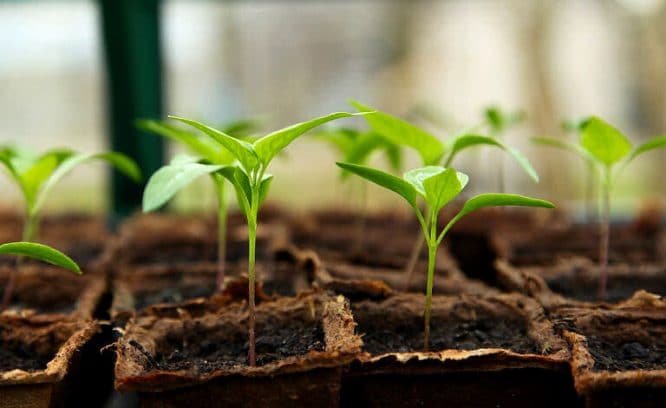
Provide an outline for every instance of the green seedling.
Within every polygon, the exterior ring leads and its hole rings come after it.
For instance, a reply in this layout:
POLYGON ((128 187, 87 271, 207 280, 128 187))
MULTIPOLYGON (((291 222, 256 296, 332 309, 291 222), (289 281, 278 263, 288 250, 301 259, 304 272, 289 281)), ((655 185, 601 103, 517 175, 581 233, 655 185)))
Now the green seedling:
POLYGON ((610 221, 611 191, 617 179, 627 165, 640 155, 658 148, 666 147, 666 136, 656 137, 634 148, 629 140, 617 129, 600 118, 594 116, 582 121, 579 144, 551 138, 534 138, 535 142, 566 150, 579 156, 589 163, 597 174, 600 182, 602 207, 600 219, 599 274, 598 296, 603 299, 606 295, 608 255, 610 236, 610 221))
MULTIPOLYGON (((496 138, 476 133, 474 128, 465 130, 444 141, 439 139, 425 130, 404 120, 362 104, 352 100, 351 105, 361 112, 375 111, 375 113, 364 118, 375 132, 396 145, 409 147, 418 153, 424 166, 435 165, 452 166, 454 160, 460 152, 476 146, 488 146, 500 149, 510 155, 535 183, 539 180, 537 172, 526 157, 518 150, 506 145, 496 138)), ((425 240, 421 236, 417 240, 405 268, 406 287, 408 287, 413 277, 413 271, 421 253, 425 240)))
MULTIPOLYGON (((0 255, 14 255, 22 257, 28 257, 52 264, 69 270, 80 276, 81 272, 79 267, 71 258, 57 250, 45 245, 29 242, 13 242, 0 245, 0 255)), ((0 312, 6 309, 9 305, 14 287, 15 283, 14 279, 10 279, 4 289, 2 303, 0 306, 0 312)))
POLYGON ((461 210, 439 232, 437 227, 438 214, 446 205, 462 192, 468 181, 468 176, 453 169, 439 166, 428 166, 411 170, 405 173, 402 178, 398 177, 374 168, 346 163, 336 163, 342 168, 390 190, 398 194, 405 199, 413 210, 422 229, 422 232, 428 247, 428 262, 426 292, 426 300, 424 314, 424 349, 428 350, 429 342, 432 293, 436 260, 436 253, 444 237, 454 224, 466 215, 481 208, 497 206, 523 206, 553 208, 553 204, 547 201, 511 194, 484 194, 478 195, 466 201, 461 210), (425 211, 420 210, 418 203, 419 198, 425 202, 425 211))
MULTIPOLYGON (((5 167, 11 178, 18 186, 23 195, 25 220, 23 228, 22 241, 38 241, 39 229, 39 214, 49 193, 60 180, 77 166, 93 160, 101 160, 109 163, 121 172, 136 181, 140 181, 141 175, 140 169, 133 160, 121 153, 109 152, 85 154, 66 149, 56 149, 48 151, 39 156, 33 156, 27 153, 8 147, 1 147, 0 152, 0 163, 5 167)), ((13 289, 13 283, 18 268, 14 268, 9 278, 10 282, 9 287, 13 289)), ((11 292, 6 295, 11 297, 11 292)))
MULTIPOLYGON (((507 112, 496 106, 490 106, 484 110, 484 123, 488 126, 490 135, 491 136, 498 139, 503 139, 509 129, 519 124, 524 121, 525 115, 523 111, 515 111, 507 112)), ((497 172, 497 181, 500 192, 505 191, 504 168, 504 163, 503 156, 499 157, 499 162, 497 172)))
MULTIPOLYGON (((152 132, 185 146, 195 157, 182 155, 175 157, 168 165, 164 166, 152 175, 146 186, 143 202, 143 212, 150 212, 162 207, 179 191, 203 175, 209 175, 214 185, 218 203, 217 212, 217 268, 216 291, 222 290, 224 280, 226 259, 226 244, 228 209, 226 195, 226 185, 225 178, 216 172, 223 166, 231 165, 235 161, 235 157, 227 149, 220 149, 217 142, 204 135, 162 121, 148 120, 143 120, 136 123, 141 129, 152 132), (152 191, 163 192, 168 187, 169 194, 156 194, 152 191)), ((245 119, 229 123, 219 128, 221 132, 237 138, 250 138, 259 127, 259 122, 254 119, 245 119)))
POLYGON ((246 218, 248 227, 248 273, 249 281, 248 294, 249 316, 249 365, 254 366, 256 362, 255 341, 255 265, 257 222, 258 212, 267 195, 273 176, 267 173, 268 166, 277 155, 298 137, 316 127, 333 120, 358 115, 352 113, 338 112, 293 125, 276 131, 250 142, 237 139, 218 130, 193 120, 174 116, 170 117, 198 129, 216 143, 216 150, 227 151, 233 155, 236 161, 230 165, 209 165, 193 162, 188 163, 188 170, 172 170, 172 177, 161 177, 162 181, 144 192, 144 202, 153 203, 165 202, 179 189, 184 180, 194 176, 189 172, 203 174, 215 172, 229 181, 234 188, 239 206, 246 218))

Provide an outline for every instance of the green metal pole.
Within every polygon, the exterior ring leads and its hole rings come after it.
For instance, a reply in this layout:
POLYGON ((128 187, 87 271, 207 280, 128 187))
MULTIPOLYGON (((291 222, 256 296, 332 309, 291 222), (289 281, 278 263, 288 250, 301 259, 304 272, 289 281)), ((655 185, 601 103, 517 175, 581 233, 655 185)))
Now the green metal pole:
POLYGON ((160 0, 99 0, 106 67, 108 125, 112 150, 125 153, 137 160, 144 176, 144 183, 138 185, 115 171, 112 175, 112 210, 115 218, 126 216, 140 207, 142 194, 146 179, 163 164, 164 148, 163 141, 158 136, 139 131, 134 124, 138 118, 160 118, 162 114, 162 79, 160 37, 160 0))

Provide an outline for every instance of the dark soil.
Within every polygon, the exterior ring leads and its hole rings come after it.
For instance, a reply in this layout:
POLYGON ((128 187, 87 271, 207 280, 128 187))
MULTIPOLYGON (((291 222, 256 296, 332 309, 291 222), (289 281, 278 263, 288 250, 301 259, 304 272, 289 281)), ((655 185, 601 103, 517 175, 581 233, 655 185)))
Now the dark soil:
MULTIPOLYGON (((232 339, 225 341, 218 341, 197 330, 196 322, 193 326, 184 330, 190 336, 171 336, 166 339, 168 352, 158 352, 154 358, 147 355, 151 366, 146 368, 171 371, 180 370, 191 370, 202 373, 248 364, 248 344, 247 333, 243 332, 234 333, 232 339)), ((257 327, 256 349, 257 355, 257 365, 261 366, 287 357, 304 355, 311 351, 324 351, 324 333, 318 322, 306 323, 291 320, 288 325, 278 324, 271 322, 269 326, 257 327)), ((140 344, 133 342, 132 346, 142 349, 140 344)))
MULTIPOLYGON (((459 320, 439 319, 434 315, 431 321, 430 350, 443 350, 448 349, 471 350, 482 348, 504 348, 520 353, 541 353, 537 345, 527 334, 527 325, 525 321, 506 317, 481 317, 475 320, 459 320)), ((419 318, 401 321, 385 320, 378 317, 364 316, 362 312, 354 308, 355 319, 358 324, 357 331, 363 335, 364 349, 374 355, 393 352, 406 352, 423 351, 424 342, 423 319, 419 318)))
POLYGON ((3 342, 0 342, 0 372, 9 371, 15 369, 21 369, 25 371, 32 372, 45 369, 50 359, 43 356, 38 355, 30 350, 25 345, 19 344, 7 344, 3 342))
POLYGON ((644 342, 634 341, 630 341, 615 343, 609 341, 599 336, 587 336, 587 342, 588 348, 595 361, 593 371, 616 371, 641 370, 661 370, 666 369, 666 343, 658 344, 648 344, 644 342))
POLYGON ((448 236, 448 247, 451 253, 458 263, 461 270, 467 277, 480 280, 492 286, 497 286, 497 273, 494 264, 498 254, 493 249, 486 235, 479 233, 456 232, 455 229, 448 236))
POLYGON ((162 303, 179 303, 191 299, 202 297, 207 297, 213 294, 214 288, 214 284, 211 280, 211 285, 179 286, 166 287, 156 292, 147 292, 135 294, 135 309, 140 310, 152 305, 162 303))
MULTIPOLYGON (((666 296, 666 276, 660 278, 654 277, 649 278, 643 277, 638 273, 632 277, 622 278, 616 278, 610 277, 607 284, 607 293, 605 301, 613 303, 628 299, 638 290, 643 289, 662 296, 666 296)), ((583 301, 596 301, 600 300, 597 295, 597 287, 598 283, 597 279, 577 279, 574 277, 564 277, 556 279, 548 280, 547 284, 553 291, 566 297, 583 301)))

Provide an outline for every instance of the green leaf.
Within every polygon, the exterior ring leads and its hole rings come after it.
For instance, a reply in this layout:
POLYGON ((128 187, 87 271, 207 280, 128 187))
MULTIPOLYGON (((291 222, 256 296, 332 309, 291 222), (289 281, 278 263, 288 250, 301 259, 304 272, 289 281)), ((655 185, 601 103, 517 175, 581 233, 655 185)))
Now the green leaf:
POLYGON ((241 167, 232 165, 233 166, 225 166, 216 173, 227 179, 234 188, 236 195, 238 204, 240 209, 249 221, 249 216, 251 196, 251 189, 248 176, 245 173, 241 167))
POLYGON ((401 147, 392 143, 388 143, 385 145, 385 149, 389 164, 391 169, 396 172, 401 171, 403 163, 403 158, 402 151, 401 147))
POLYGON ((264 121, 260 118, 246 118, 244 119, 240 119, 226 123, 222 126, 220 128, 221 131, 236 138, 245 138, 249 137, 253 134, 258 131, 264 121))
POLYGON ((211 164, 199 157, 193 156, 186 154, 178 154, 173 157, 169 163, 169 165, 180 165, 188 163, 194 163, 211 164))
POLYGON ((515 194, 509 194, 490 193, 478 195, 470 199, 464 204, 463 209, 455 216, 458 218, 477 210, 486 207, 509 206, 539 207, 548 208, 554 208, 555 206, 550 202, 545 200, 537 199, 515 194))
POLYGON ((446 165, 451 165, 454 157, 458 152, 471 147, 481 145, 487 145, 497 147, 507 152, 528 175, 531 178, 536 182, 538 182, 539 178, 538 174, 527 158, 517 149, 509 147, 498 140, 494 138, 486 136, 474 134, 464 134, 456 137, 453 141, 447 161, 446 165))
POLYGON ((426 131, 406 121, 357 102, 353 101, 349 103, 361 112, 374 112, 364 117, 371 128, 380 135, 395 144, 409 147, 417 151, 421 157, 424 165, 432 165, 438 163, 441 159, 444 153, 445 147, 440 140, 426 131))
POLYGON ((654 150, 654 149, 666 147, 666 135, 657 137, 651 139, 635 148, 631 153, 627 160, 627 163, 631 161, 641 154, 654 150))
POLYGON ((0 245, 0 254, 7 255, 11 255, 24 256, 36 259, 58 266, 65 268, 77 274, 81 274, 81 271, 79 267, 71 258, 59 251, 48 246, 42 244, 27 242, 13 242, 0 245))
POLYGON ((193 133, 163 122, 152 120, 138 120, 137 125, 140 129, 154 133, 166 138, 173 140, 184 145, 193 153, 215 164, 230 164, 235 158, 225 149, 221 149, 215 144, 207 139, 204 139, 193 133))
POLYGON ((36 201, 30 210, 32 214, 36 214, 43 204, 50 191, 56 183, 77 166, 91 160, 101 160, 106 161, 122 173, 137 182, 141 180, 141 171, 135 162, 130 158, 122 153, 112 152, 104 152, 102 153, 74 154, 62 161, 55 171, 48 178, 40 190, 36 201))
POLYGON ((12 159, 15 155, 14 150, 9 147, 2 147, 0 150, 0 164, 4 165, 6 169, 17 183, 20 183, 20 177, 19 173, 15 167, 12 159))
POLYGON ((268 193, 271 183, 273 179, 273 176, 269 174, 265 174, 263 179, 260 183, 259 188, 259 199, 258 206, 260 207, 265 201, 268 195, 268 193))
POLYGON ((563 140, 554 138, 546 137, 532 137, 531 141, 537 144, 545 146, 554 147, 563 150, 571 152, 577 155, 587 162, 594 161, 594 157, 586 150, 579 145, 563 140))
POLYGON ((580 140, 583 147, 595 158, 606 165, 611 166, 627 155, 631 149, 631 144, 627 138, 616 128, 597 117, 591 117, 583 128, 580 140))
POLYGON ((416 207, 416 197, 417 191, 409 182, 385 172, 365 166, 348 163, 337 162, 336 164, 343 169, 355 174, 383 187, 395 192, 407 200, 407 201, 412 207, 416 207))
POLYGON ((338 112, 323 116, 304 122, 295 124, 271 133, 255 141, 253 145, 258 157, 265 166, 269 164, 271 160, 294 140, 310 130, 325 123, 341 118, 351 117, 359 115, 358 113, 338 112))
POLYGON ((144 212, 151 212, 161 207, 172 198, 176 193, 202 175, 214 173, 224 167, 223 165, 206 165, 193 162, 180 162, 165 166, 157 170, 149 179, 143 194, 143 202, 142 206, 144 212))
POLYGON ((252 144, 235 138, 220 131, 196 121, 189 119, 170 115, 169 118, 185 123, 203 132, 207 135, 212 138, 236 157, 236 158, 247 171, 253 170, 258 165, 258 158, 252 144))
POLYGON ((403 174, 403 179, 410 183, 419 194, 425 198, 426 198, 426 192, 423 184, 424 180, 428 178, 443 172, 447 169, 441 166, 424 166, 426 167, 416 168, 408 171, 403 174))
POLYGON ((460 194, 468 182, 468 177, 466 174, 457 172, 454 168, 448 168, 443 171, 427 178, 423 181, 423 185, 426 195, 426 201, 431 210, 437 213, 447 204, 453 199, 460 194))
POLYGON ((346 157, 357 142, 358 137, 360 137, 360 132, 354 129, 348 128, 325 128, 312 134, 312 138, 329 143, 338 153, 342 157, 346 157))

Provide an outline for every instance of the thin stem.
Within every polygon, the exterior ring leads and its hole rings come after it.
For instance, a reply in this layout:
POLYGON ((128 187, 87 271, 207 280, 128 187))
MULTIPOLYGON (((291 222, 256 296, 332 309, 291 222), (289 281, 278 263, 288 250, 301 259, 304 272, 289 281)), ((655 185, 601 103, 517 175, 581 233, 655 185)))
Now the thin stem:
POLYGON ((436 229, 437 224, 435 214, 432 214, 431 219, 436 220, 431 223, 431 228, 430 237, 428 240, 428 272, 427 276, 426 299, 424 318, 424 350, 428 351, 429 347, 430 325, 432 298, 433 285, 435 268, 436 254, 438 246, 435 241, 437 232, 436 229))
POLYGON ((25 217, 25 222, 22 234, 22 241, 31 242, 36 241, 39 231, 39 220, 37 216, 32 214, 28 211, 25 217))
POLYGON ((251 193, 251 202, 248 221, 248 234, 249 238, 248 243, 249 247, 248 256, 248 273, 249 283, 248 292, 249 314, 249 366, 256 366, 256 350, 255 327, 255 282, 256 278, 255 269, 256 247, 257 216, 258 212, 259 186, 259 181, 252 184, 251 193))
POLYGON ((427 234, 429 234, 428 226, 430 223, 430 212, 424 220, 420 209, 415 208, 416 215, 421 225, 423 232, 418 234, 413 247, 407 264, 405 268, 405 275, 406 277, 403 290, 407 291, 411 285, 412 280, 413 281, 416 265, 420 257, 421 252, 426 239, 427 234))
POLYGON ((226 262, 226 246, 227 224, 227 206, 225 194, 225 181, 216 179, 215 184, 217 189, 218 201, 218 211, 217 215, 218 229, 217 264, 216 292, 222 292, 224 281, 226 262))
POLYGON ((598 295, 600 299, 604 299, 606 296, 607 280, 607 273, 610 233, 610 176, 608 168, 606 168, 604 174, 604 181, 602 184, 602 216, 600 222, 600 232, 599 267, 600 271, 599 280, 598 295))
POLYGON ((595 170, 592 164, 586 164, 587 169, 585 191, 585 209, 587 222, 593 222, 597 211, 595 207, 594 191, 595 181, 595 170))

